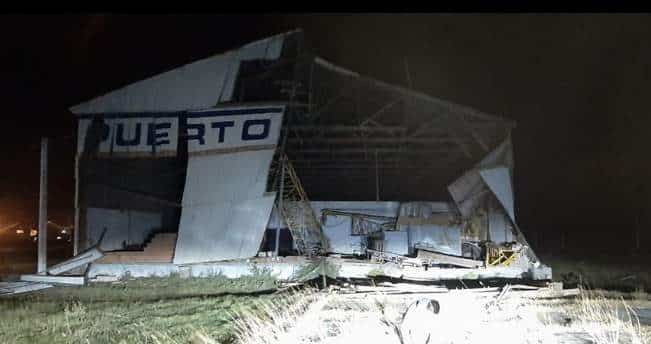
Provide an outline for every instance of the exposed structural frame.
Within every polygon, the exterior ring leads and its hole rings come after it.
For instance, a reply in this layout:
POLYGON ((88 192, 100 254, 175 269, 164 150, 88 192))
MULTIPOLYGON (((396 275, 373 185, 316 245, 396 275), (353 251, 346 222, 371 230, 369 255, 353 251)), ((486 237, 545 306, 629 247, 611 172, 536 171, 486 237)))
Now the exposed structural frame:
MULTIPOLYGON (((364 271, 348 271, 345 275, 367 275, 388 258, 413 265, 418 250, 471 259, 472 262, 437 256, 428 258, 435 265, 475 265, 486 242, 494 242, 498 249, 492 257, 509 264, 508 250, 523 252, 528 249, 515 221, 513 189, 513 160, 510 133, 515 123, 408 89, 384 83, 341 68, 311 54, 304 46, 302 32, 296 31, 271 37, 143 80, 71 108, 79 117, 79 152, 89 152, 78 159, 77 223, 85 249, 99 240, 99 228, 110 228, 101 248, 109 254, 104 263, 116 261, 109 251, 140 250, 137 260, 157 247, 164 252, 159 262, 180 265, 246 259, 259 256, 266 231, 275 227, 275 256, 279 256, 280 228, 290 229, 298 255, 346 257, 345 267, 362 266, 364 271), (171 250, 154 245, 164 232, 176 234, 171 250), (318 221, 324 209, 335 220, 318 221), (365 257, 370 261, 359 263, 367 252, 378 252, 378 257, 365 257)), ((511 269, 502 269, 506 276, 518 276, 535 260, 519 259, 511 269)), ((400 275, 387 265, 386 276, 400 275)), ((431 269, 427 278, 437 278, 439 271, 431 269)))
POLYGON ((398 199, 394 192, 380 192, 388 184, 396 184, 397 173, 408 171, 412 178, 419 180, 434 179, 450 180, 463 171, 460 166, 470 164, 480 159, 516 126, 513 121, 485 114, 470 108, 445 101, 422 93, 368 78, 334 65, 314 55, 303 54, 298 56, 295 61, 306 72, 296 80, 286 83, 292 85, 289 107, 291 111, 290 120, 284 127, 286 141, 281 144, 307 189, 313 197, 322 198, 322 189, 314 185, 329 179, 342 181, 348 185, 365 185, 366 190, 361 197, 367 199, 398 199), (495 135, 496 130, 501 134, 495 135))

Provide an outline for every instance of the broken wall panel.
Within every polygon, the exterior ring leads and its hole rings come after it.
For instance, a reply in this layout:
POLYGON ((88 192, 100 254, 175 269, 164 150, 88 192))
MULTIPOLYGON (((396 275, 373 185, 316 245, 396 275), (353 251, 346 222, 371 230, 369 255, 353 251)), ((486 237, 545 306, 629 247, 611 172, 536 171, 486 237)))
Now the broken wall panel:
POLYGON ((179 231, 173 263, 180 264, 253 257, 259 250, 270 215, 275 197, 265 193, 269 171, 279 137, 284 107, 258 107, 220 109, 215 111, 188 114, 188 123, 199 129, 189 134, 196 138, 188 141, 188 163, 179 231))
POLYGON ((163 216, 161 213, 99 208, 95 208, 91 207, 86 209, 86 237, 82 247, 91 247, 97 244, 101 241, 99 248, 104 251, 121 250, 128 248, 130 246, 136 246, 140 245, 153 233, 161 229, 163 216))

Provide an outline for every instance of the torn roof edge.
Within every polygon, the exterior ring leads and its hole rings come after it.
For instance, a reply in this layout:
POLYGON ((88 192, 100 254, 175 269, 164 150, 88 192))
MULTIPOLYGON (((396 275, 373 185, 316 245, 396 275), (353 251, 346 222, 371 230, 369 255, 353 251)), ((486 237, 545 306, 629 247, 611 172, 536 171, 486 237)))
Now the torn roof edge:
POLYGON ((304 31, 300 28, 295 29, 270 36, 246 43, 219 53, 212 54, 204 58, 198 59, 163 71, 152 75, 146 78, 127 83, 117 88, 108 91, 102 94, 68 107, 69 111, 76 115, 83 114, 88 114, 82 109, 89 104, 101 98, 107 97, 114 93, 122 90, 134 85, 157 77, 170 72, 184 68, 202 61, 206 61, 218 57, 227 55, 246 48, 253 46, 262 42, 292 35, 303 32, 304 31))

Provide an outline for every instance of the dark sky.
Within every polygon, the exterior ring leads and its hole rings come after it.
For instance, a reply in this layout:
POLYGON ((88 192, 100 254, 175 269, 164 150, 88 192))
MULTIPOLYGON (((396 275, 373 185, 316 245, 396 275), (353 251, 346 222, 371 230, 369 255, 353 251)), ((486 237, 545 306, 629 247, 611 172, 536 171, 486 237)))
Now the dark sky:
MULTIPOLYGON (((46 134, 53 139, 50 173, 51 211, 64 220, 72 218, 75 121, 67 107, 127 84, 266 36, 301 27, 320 56, 347 68, 384 81, 406 85, 404 58, 408 60, 414 89, 518 121, 514 136, 517 217, 523 230, 553 237, 564 229, 576 245, 613 245, 612 236, 622 245, 629 245, 636 212, 649 213, 650 198, 648 150, 651 142, 651 119, 647 103, 651 96, 651 17, 644 15, 520 15, 516 14, 484 15, 451 14, 447 15, 355 15, 192 16, 188 15, 133 16, 123 15, 87 16, 3 16, 0 21, 1 43, 0 60, 3 107, 0 141, 0 208, 0 222, 11 213, 35 220, 38 191, 38 157, 39 137, 46 134), (583 244, 586 234, 603 239, 583 244)), ((651 241, 648 231, 651 220, 642 216, 644 240, 651 241)))

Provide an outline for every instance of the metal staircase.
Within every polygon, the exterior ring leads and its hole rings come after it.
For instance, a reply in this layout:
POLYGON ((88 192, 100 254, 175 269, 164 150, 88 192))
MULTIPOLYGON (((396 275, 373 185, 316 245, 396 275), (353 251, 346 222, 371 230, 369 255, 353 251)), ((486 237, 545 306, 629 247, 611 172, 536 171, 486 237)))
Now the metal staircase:
POLYGON ((320 224, 316 217, 298 177, 290 161, 284 153, 278 153, 271 167, 274 176, 271 189, 277 191, 276 207, 280 212, 291 233, 299 254, 312 256, 322 254, 326 246, 320 224))

